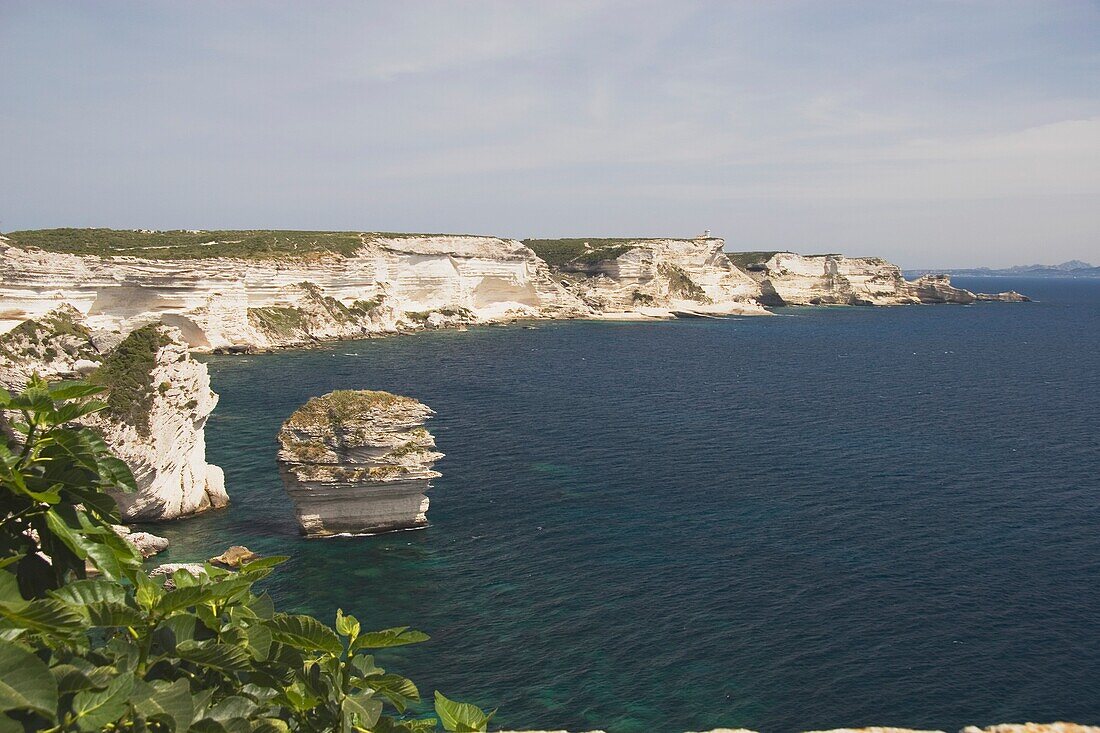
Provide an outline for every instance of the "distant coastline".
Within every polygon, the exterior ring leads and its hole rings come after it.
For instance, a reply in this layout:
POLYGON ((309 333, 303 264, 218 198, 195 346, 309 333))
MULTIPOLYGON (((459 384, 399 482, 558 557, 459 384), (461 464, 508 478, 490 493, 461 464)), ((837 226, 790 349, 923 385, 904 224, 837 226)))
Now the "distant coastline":
POLYGON ((1085 278, 1100 278, 1100 266, 1095 266, 1079 260, 1072 260, 1055 265, 1025 265, 1006 268, 962 268, 908 269, 903 272, 908 277, 918 277, 932 273, 944 273, 954 276, 968 277, 974 276, 1009 277, 1062 277, 1085 278))

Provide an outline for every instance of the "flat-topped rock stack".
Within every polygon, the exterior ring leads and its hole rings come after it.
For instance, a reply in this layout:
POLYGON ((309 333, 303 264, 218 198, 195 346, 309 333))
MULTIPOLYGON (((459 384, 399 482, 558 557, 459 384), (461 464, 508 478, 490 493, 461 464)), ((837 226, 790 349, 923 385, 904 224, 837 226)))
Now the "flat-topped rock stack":
POLYGON ((426 526, 429 501, 426 495, 431 480, 442 475, 431 468, 443 454, 436 451, 434 437, 422 426, 434 411, 417 400, 380 391, 339 390, 311 399, 288 418, 279 433, 279 465, 286 490, 293 501, 302 533, 310 537, 373 533, 426 526))

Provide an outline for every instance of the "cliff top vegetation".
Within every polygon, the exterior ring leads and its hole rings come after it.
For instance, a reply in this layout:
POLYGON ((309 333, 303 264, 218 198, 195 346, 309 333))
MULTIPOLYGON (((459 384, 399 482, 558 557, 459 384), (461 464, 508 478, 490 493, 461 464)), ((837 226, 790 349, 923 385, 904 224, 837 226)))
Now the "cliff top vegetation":
POLYGON ((378 237, 397 238, 428 236, 458 236, 450 235, 408 233, 339 231, 255 230, 121 230, 105 228, 58 228, 9 232, 4 235, 13 245, 59 253, 99 257, 128 256, 162 260, 182 260, 221 257, 245 259, 262 259, 291 258, 310 259, 331 255, 349 256, 362 246, 365 239, 378 237))
POLYGON ((324 395, 312 398, 292 414, 286 424, 292 427, 307 427, 319 425, 339 425, 354 419, 371 410, 386 409, 393 407, 408 408, 415 407, 421 404, 415 399, 383 391, 361 390, 337 390, 324 395))
POLYGON ((560 266, 568 264, 594 264, 598 262, 613 259, 635 247, 638 242, 659 241, 666 238, 560 238, 558 239, 526 239, 522 242, 551 266, 560 266))
POLYGON ((172 341, 157 325, 151 324, 131 332, 113 351, 106 356, 101 366, 91 377, 92 382, 107 388, 106 413, 115 419, 133 425, 140 435, 148 435, 150 430, 149 415, 154 395, 154 388, 151 375, 156 366, 157 352, 172 341))

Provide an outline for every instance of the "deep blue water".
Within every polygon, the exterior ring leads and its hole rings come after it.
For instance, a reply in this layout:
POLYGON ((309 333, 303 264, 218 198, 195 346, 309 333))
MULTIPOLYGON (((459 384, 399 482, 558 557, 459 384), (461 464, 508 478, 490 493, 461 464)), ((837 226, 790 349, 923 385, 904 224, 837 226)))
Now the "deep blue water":
POLYGON ((221 401, 208 426, 209 457, 226 470, 231 509, 169 526, 171 561, 208 557, 232 542, 293 557, 270 584, 281 605, 330 617, 338 605, 376 628, 409 623, 432 634, 432 642, 384 657, 421 686, 500 709, 498 722, 517 727, 603 728, 612 732, 701 730, 721 725, 777 732, 871 724, 954 729, 968 723, 1063 719, 1100 722, 1100 281, 998 279, 958 283, 987 291, 1014 288, 1038 297, 1040 303, 892 308, 786 309, 779 317, 638 324, 579 322, 488 328, 335 344, 317 350, 208 360, 221 401), (308 398, 336 388, 384 389, 420 398, 439 413, 429 425, 444 453, 426 529, 369 538, 301 540, 276 470, 274 437, 282 420, 308 398))

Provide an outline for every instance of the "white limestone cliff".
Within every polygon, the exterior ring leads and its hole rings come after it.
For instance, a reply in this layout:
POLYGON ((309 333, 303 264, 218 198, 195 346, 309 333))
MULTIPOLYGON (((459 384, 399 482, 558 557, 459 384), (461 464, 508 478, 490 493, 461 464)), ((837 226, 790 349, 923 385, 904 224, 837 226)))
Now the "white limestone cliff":
POLYGON ((763 315, 767 313, 757 300, 761 289, 753 279, 733 265, 723 250, 724 239, 708 237, 696 239, 622 239, 601 247, 588 246, 577 258, 557 264, 556 270, 561 274, 563 285, 598 313, 606 317, 639 316, 668 317, 680 313, 763 315))
POLYGON ((569 317, 588 314, 589 309, 552 279, 547 266, 520 242, 492 237, 454 236, 414 236, 386 237, 363 234, 361 247, 351 256, 316 253, 311 257, 172 259, 82 256, 16 247, 0 236, 0 331, 66 303, 84 313, 91 327, 128 331, 154 321, 178 327, 187 343, 195 350, 264 349, 332 339, 353 338, 458 323, 492 322, 523 318, 569 317))
POLYGON ((227 504, 223 470, 206 462, 205 424, 219 397, 211 391, 207 366, 193 359, 178 330, 163 326, 144 327, 124 338, 119 334, 92 331, 73 307, 61 306, 0 336, 0 385, 10 390, 20 390, 33 371, 48 379, 82 378, 105 385, 109 409, 82 419, 101 434, 110 448, 132 469, 139 491, 115 496, 126 521, 152 521, 173 519, 227 504))
POLYGON ((852 258, 837 254, 808 256, 778 251, 763 261, 747 264, 746 272, 760 284, 762 301, 770 305, 864 305, 969 304, 980 300, 1002 300, 1001 296, 977 295, 966 290, 952 286, 948 275, 927 275, 914 281, 905 280, 898 266, 879 258, 852 258))
MULTIPOLYGON (((766 315, 765 305, 885 305, 1027 300, 1018 294, 983 295, 952 287, 947 276, 931 275, 907 282, 898 267, 882 259, 788 253, 725 253, 721 238, 581 240, 514 240, 491 237, 448 235, 389 235, 345 233, 353 245, 342 254, 325 251, 267 253, 264 258, 196 257, 158 259, 151 257, 77 255, 16 245, 0 235, 0 332, 66 303, 77 309, 91 328, 127 332, 156 321, 179 328, 185 342, 195 351, 251 351, 475 323, 497 323, 523 318, 662 318, 704 315, 766 315)), ((218 242, 203 243, 216 253, 218 242)))
POLYGON ((286 490, 293 501, 302 532, 309 537, 371 533, 425 526, 429 501, 426 495, 431 480, 441 475, 431 467, 443 455, 435 450, 434 437, 422 426, 433 410, 414 399, 377 391, 341 390, 311 399, 288 418, 279 432, 279 463, 286 490))

